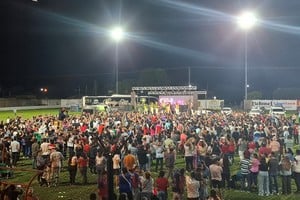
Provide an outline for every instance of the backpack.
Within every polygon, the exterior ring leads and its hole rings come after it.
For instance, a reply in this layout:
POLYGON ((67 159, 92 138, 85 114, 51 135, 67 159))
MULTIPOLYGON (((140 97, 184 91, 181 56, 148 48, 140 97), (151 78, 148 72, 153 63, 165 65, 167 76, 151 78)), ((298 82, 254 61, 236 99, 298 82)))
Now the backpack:
POLYGON ((43 168, 46 164, 46 159, 42 157, 41 156, 38 160, 37 158, 37 163, 36 164, 37 168, 43 168))
POLYGON ((281 164, 281 169, 285 171, 289 171, 291 168, 291 162, 288 160, 284 160, 281 164))

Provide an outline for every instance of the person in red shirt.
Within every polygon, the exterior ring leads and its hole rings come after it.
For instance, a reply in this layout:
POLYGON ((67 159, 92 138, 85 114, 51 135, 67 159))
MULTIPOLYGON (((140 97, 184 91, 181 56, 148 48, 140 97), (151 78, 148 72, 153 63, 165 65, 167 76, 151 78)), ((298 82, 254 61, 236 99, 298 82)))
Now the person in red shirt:
MULTIPOLYGON (((147 135, 150 131, 150 130, 147 124, 144 124, 143 129, 143 135, 147 135)), ((151 134, 151 136, 152 136, 152 135, 151 134)))
POLYGON ((271 148, 267 147, 267 146, 266 142, 263 142, 261 147, 259 149, 259 156, 267 156, 271 154, 271 148))
POLYGON ((87 124, 84 123, 81 127, 80 125, 80 132, 82 133, 86 132, 86 131, 88 128, 87 124))
POLYGON ((78 159, 77 164, 79 171, 82 177, 82 182, 83 184, 87 184, 87 171, 88 163, 88 159, 85 153, 83 152, 82 152, 78 159))
POLYGON ((87 156, 89 152, 91 147, 90 146, 88 142, 86 141, 83 147, 83 152, 87 154, 87 156))
POLYGON ((155 183, 156 185, 157 195, 158 199, 163 200, 167 200, 168 198, 168 194, 167 190, 169 186, 169 184, 168 180, 165 176, 165 172, 164 171, 160 171, 158 178, 157 178, 155 183))
POLYGON ((248 149, 251 154, 255 151, 256 147, 256 145, 254 141, 252 140, 250 141, 249 141, 248 145, 248 149))
POLYGON ((155 127, 155 134, 157 135, 161 133, 162 129, 162 127, 160 123, 157 123, 155 127))
POLYGON ((98 127, 98 134, 101 135, 104 131, 105 127, 104 123, 101 123, 98 127))
POLYGON ((182 144, 182 145, 186 142, 187 138, 187 135, 185 131, 181 133, 180 136, 180 144, 182 144))
POLYGON ((229 152, 229 146, 227 140, 222 144, 221 143, 221 148, 222 154, 228 154, 229 152))
POLYGON ((157 118, 158 119, 156 115, 152 115, 151 120, 151 122, 152 124, 157 122, 157 118))

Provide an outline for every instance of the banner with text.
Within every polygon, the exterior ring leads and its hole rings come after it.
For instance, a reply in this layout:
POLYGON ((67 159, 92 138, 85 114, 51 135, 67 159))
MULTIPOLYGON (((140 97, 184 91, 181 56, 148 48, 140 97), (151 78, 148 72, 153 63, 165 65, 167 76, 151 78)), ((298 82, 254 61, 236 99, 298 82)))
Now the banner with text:
POLYGON ((285 108, 285 110, 297 110, 297 100, 251 100, 252 107, 258 107, 262 108, 263 107, 268 110, 269 109, 273 106, 280 106, 285 108))

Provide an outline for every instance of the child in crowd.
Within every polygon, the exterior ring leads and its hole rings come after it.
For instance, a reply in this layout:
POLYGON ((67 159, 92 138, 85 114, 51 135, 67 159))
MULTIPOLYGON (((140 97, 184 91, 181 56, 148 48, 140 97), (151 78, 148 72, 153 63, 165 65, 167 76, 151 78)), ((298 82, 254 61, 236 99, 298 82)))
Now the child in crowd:
POLYGON ((51 164, 49 163, 47 164, 46 164, 45 168, 44 168, 40 182, 40 186, 46 185, 44 186, 50 187, 50 180, 51 168, 51 164))

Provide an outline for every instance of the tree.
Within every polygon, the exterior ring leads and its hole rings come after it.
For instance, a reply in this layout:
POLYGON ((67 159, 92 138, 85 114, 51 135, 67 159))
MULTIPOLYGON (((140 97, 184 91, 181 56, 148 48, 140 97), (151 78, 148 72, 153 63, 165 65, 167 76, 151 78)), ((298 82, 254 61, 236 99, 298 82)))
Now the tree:
POLYGON ((248 98, 249 100, 262 99, 263 96, 261 91, 253 91, 248 93, 248 98))

